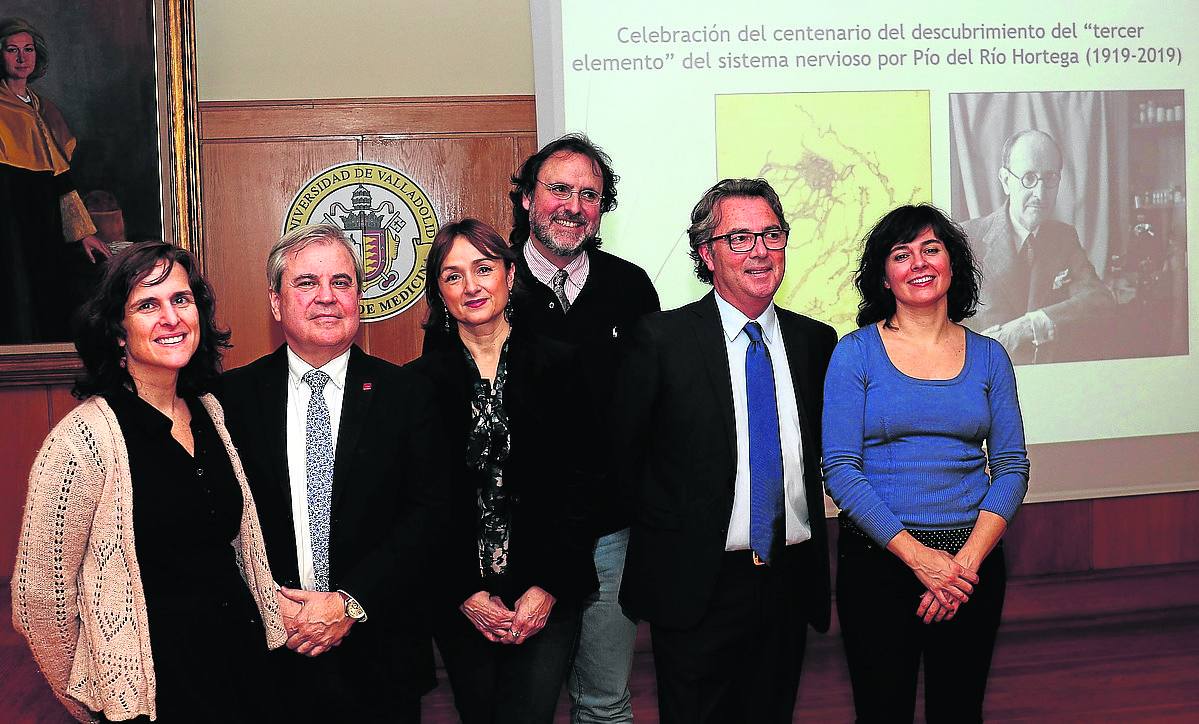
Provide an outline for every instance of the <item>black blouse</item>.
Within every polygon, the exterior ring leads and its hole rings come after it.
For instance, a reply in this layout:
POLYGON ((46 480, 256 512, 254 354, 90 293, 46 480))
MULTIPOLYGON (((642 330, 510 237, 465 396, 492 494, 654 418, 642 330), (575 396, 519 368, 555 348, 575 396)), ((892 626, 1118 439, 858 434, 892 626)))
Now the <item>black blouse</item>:
POLYGON ((169 722, 191 711, 204 710, 208 697, 219 696, 250 718, 262 709, 255 691, 245 685, 255 678, 267 655, 264 631, 249 589, 242 578, 232 542, 239 535, 243 504, 242 494, 228 454, 203 404, 196 398, 188 399, 195 455, 191 455, 171 436, 172 420, 127 389, 104 395, 118 419, 129 456, 133 493, 133 522, 135 550, 144 590, 157 685, 159 718, 169 722))

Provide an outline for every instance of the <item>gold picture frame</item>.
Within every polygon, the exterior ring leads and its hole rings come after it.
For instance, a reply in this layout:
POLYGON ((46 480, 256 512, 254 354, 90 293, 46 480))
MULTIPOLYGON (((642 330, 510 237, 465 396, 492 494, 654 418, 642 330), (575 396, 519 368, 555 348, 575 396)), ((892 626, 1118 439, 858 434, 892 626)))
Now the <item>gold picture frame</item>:
MULTIPOLYGON (((123 123, 127 113, 150 115, 145 101, 126 107, 103 106, 107 98, 131 96, 141 98, 148 96, 148 85, 153 85, 155 127, 152 138, 147 132, 129 148, 110 149, 111 154, 121 154, 120 171, 126 171, 125 158, 150 157, 141 179, 148 174, 157 177, 161 226, 143 225, 142 237, 158 236, 201 255, 200 188, 194 10, 193 0, 116 0, 93 7, 64 2, 46 3, 41 0, 13 0, 0 15, 23 17, 47 37, 47 46, 71 42, 68 52, 46 53, 55 60, 47 65, 49 73, 67 74, 76 94, 87 95, 88 89, 78 90, 89 76, 88 62, 79 63, 79 57, 87 58, 89 43, 97 49, 97 55, 112 51, 113 40, 104 32, 142 36, 145 54, 120 44, 121 57, 143 65, 139 77, 129 81, 140 86, 123 95, 97 84, 93 97, 78 102, 79 106, 101 108, 101 120, 94 124, 92 139, 85 135, 86 127, 75 131, 79 144, 75 160, 88 145, 102 146, 105 141, 103 123, 123 123), (152 23, 152 33, 129 21, 130 17, 152 23), (157 169, 149 168, 156 156, 157 169), (97 19, 87 13, 104 13, 97 19)), ((67 341, 35 344, 0 344, 0 387, 63 383, 73 380, 82 366, 71 342, 67 341)), ((63 109, 69 123, 79 123, 70 117, 70 108, 63 109)))

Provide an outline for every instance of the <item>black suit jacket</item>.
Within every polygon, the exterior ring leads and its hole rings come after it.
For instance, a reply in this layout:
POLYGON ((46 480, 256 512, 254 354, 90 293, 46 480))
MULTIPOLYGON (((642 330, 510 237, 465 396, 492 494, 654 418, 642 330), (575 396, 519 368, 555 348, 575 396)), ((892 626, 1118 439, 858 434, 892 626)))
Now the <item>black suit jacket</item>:
MULTIPOLYGON (((510 455, 504 466, 504 484, 515 499, 509 545, 508 588, 518 596, 534 584, 561 600, 578 603, 598 588, 591 547, 594 541, 587 526, 588 503, 599 488, 600 451, 594 448, 589 430, 594 408, 584 392, 560 383, 562 374, 578 368, 578 356, 570 345, 514 329, 509 341, 504 402, 510 433, 510 455)), ((477 543, 479 515, 477 493, 479 474, 466 468, 466 451, 476 370, 467 363, 461 343, 456 340, 430 349, 407 367, 429 380, 445 418, 445 438, 448 442, 447 467, 451 473, 451 513, 437 570, 439 613, 459 617, 458 606, 472 594, 489 588, 481 579, 477 543)))
MULTIPOLYGON (((699 301, 673 311, 647 316, 638 327, 618 384, 617 411, 625 421, 618 450, 626 450, 620 479, 632 504, 633 523, 620 598, 629 614, 669 628, 691 628, 704 617, 720 570, 733 503, 738 450, 728 358, 714 292, 699 301)), ((835 331, 826 324, 777 308, 799 412, 807 506, 811 516, 811 544, 787 547, 777 564, 787 573, 793 611, 820 631, 827 630, 830 611, 829 574, 820 463, 822 392, 826 368, 836 341, 835 331)))
MULTIPOLYGON (((443 524, 449 493, 444 478, 439 417, 430 392, 415 376, 384 360, 367 355, 355 346, 349 358, 335 458, 330 539, 330 589, 347 591, 363 605, 370 619, 353 627, 340 646, 321 656, 338 661, 365 696, 378 697, 391 690, 417 696, 434 686, 430 640, 426 625, 426 571, 436 533, 443 524)), ((227 423, 255 496, 270 564, 278 583, 299 588, 286 444, 287 360, 285 346, 271 354, 222 376, 219 397, 225 409, 227 423)))

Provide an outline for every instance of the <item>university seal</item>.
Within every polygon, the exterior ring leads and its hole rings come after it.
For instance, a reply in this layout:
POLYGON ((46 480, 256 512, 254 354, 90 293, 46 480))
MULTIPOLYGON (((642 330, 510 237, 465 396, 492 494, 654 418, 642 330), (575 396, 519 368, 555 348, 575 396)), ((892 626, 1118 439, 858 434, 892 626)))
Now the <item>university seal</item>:
POLYGON ((343 229, 351 240, 361 261, 364 272, 360 314, 364 322, 380 321, 396 316, 411 307, 422 295, 425 283, 425 264, 432 240, 439 227, 436 213, 425 191, 399 170, 375 162, 350 162, 331 167, 317 174, 298 191, 288 210, 283 227, 284 233, 304 224, 328 223, 343 229))

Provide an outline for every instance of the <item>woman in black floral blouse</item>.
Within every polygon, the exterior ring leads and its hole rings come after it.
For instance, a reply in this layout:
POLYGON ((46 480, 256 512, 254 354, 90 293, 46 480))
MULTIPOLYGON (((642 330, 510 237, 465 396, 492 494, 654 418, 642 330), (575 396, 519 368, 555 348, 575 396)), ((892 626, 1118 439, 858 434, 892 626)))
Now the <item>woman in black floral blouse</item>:
POLYGON ((449 341, 430 346, 412 366, 437 388, 446 421, 455 478, 450 522, 438 566, 439 599, 433 630, 463 722, 550 722, 572 657, 583 599, 598 588, 583 514, 594 478, 588 471, 595 457, 586 444, 592 437, 578 428, 578 421, 591 419, 586 394, 562 381, 577 379, 580 365, 571 347, 520 330, 519 320, 509 320, 517 256, 492 227, 470 218, 443 226, 433 241, 426 268, 426 295, 430 312, 424 328, 441 331, 449 341))

